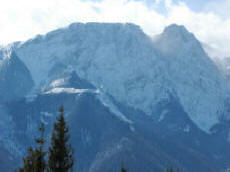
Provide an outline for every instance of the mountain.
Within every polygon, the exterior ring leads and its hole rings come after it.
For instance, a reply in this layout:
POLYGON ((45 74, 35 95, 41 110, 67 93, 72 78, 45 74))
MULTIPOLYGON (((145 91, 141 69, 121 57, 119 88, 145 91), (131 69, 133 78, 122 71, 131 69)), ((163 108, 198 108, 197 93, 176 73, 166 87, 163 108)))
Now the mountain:
POLYGON ((17 56, 14 52, 8 51, 10 52, 5 52, 1 61, 0 62, 0 93, 1 97, 0 102, 8 101, 13 100, 24 97, 32 88, 33 86, 33 80, 28 69, 27 68, 24 64, 17 56))
POLYGON ((89 81, 98 88, 103 86, 104 90, 114 96, 117 100, 140 109, 149 115, 151 115, 155 105, 164 98, 168 96, 168 92, 176 94, 193 121, 202 129, 208 132, 211 127, 218 122, 219 115, 218 113, 222 108, 223 102, 225 101, 226 91, 225 85, 216 67, 205 53, 196 38, 183 27, 174 25, 166 28, 163 34, 159 36, 157 43, 153 44, 149 37, 145 35, 139 27, 131 24, 101 24, 95 23, 81 24, 77 23, 69 26, 69 28, 56 30, 44 36, 38 36, 34 39, 20 45, 16 50, 18 55, 29 69, 37 87, 41 87, 44 82, 52 77, 52 73, 56 73, 65 70, 73 70, 77 72, 79 76, 89 81), (161 58, 166 55, 168 58, 161 58), (165 47, 168 52, 164 52, 165 47), (211 102, 213 106, 208 106, 211 102))
POLYGON ((228 96, 228 87, 226 86, 226 82, 223 76, 216 66, 207 55, 199 42, 192 33, 190 33, 186 30, 184 26, 171 25, 165 29, 163 33, 154 41, 154 45, 160 52, 167 62, 168 75, 173 85, 175 91, 187 113, 189 114, 191 119, 203 130, 209 132, 209 129, 218 122, 220 117, 223 115, 224 103, 228 96))
POLYGON ((72 134, 72 142, 76 150, 76 170, 86 172, 109 171, 118 170, 122 161, 126 164, 131 171, 164 171, 166 167, 173 165, 189 172, 200 172, 209 171, 218 172, 230 166, 227 158, 230 154, 230 148, 228 137, 230 129, 229 112, 229 87, 226 78, 216 65, 208 56, 197 39, 182 26, 174 25, 169 26, 153 40, 142 31, 140 27, 133 24, 87 23, 73 23, 69 27, 56 30, 44 35, 39 35, 31 40, 11 44, 9 50, 0 49, 0 89, 2 80, 5 85, 0 92, 1 97, 5 97, 0 102, 0 113, 4 122, 0 125, 0 131, 5 134, 0 139, 0 149, 5 150, 13 157, 12 162, 16 166, 26 147, 31 144, 35 136, 38 125, 42 122, 46 124, 47 136, 50 136, 51 128, 57 114, 58 107, 63 104, 66 110, 66 117, 69 122, 72 134))

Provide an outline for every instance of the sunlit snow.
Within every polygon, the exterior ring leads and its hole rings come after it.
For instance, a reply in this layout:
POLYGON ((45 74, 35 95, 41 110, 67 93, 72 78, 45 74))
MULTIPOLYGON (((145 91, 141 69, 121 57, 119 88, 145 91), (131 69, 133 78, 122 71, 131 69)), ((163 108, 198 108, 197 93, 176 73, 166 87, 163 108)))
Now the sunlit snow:
MULTIPOLYGON (((15 49, 18 55, 30 70, 37 88, 49 78, 49 72, 59 64, 76 71, 79 76, 87 80, 99 89, 102 84, 105 92, 109 93, 120 102, 125 103, 131 106, 143 110, 147 115, 152 115, 152 109, 162 100, 166 99, 173 94, 179 101, 192 120, 203 130, 207 132, 215 124, 219 122, 219 117, 224 109, 224 102, 227 95, 227 91, 224 80, 214 64, 203 50, 201 45, 192 34, 187 31, 184 27, 175 25, 166 28, 163 34, 158 36, 157 45, 137 26, 132 24, 119 24, 91 23, 84 24, 80 23, 75 23, 66 28, 51 32, 46 35, 37 37, 21 44, 15 49)), ((45 93, 81 93, 88 90, 80 90, 72 88, 54 88, 45 93)), ((62 78, 52 83, 55 86, 61 84, 62 78)))

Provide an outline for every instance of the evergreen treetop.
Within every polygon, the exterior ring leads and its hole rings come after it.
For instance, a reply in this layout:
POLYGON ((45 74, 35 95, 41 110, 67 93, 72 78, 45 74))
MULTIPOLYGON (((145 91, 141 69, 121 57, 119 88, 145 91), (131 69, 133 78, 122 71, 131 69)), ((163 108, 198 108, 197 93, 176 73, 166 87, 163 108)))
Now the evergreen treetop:
POLYGON ((69 132, 69 128, 67 126, 64 116, 64 109, 62 105, 59 110, 60 115, 59 116, 57 119, 56 123, 54 124, 54 128, 52 134, 51 147, 50 145, 49 152, 49 157, 48 161, 49 169, 51 172, 67 172, 72 170, 74 162, 73 155, 73 150, 71 145, 69 142, 70 136, 68 132, 69 132))

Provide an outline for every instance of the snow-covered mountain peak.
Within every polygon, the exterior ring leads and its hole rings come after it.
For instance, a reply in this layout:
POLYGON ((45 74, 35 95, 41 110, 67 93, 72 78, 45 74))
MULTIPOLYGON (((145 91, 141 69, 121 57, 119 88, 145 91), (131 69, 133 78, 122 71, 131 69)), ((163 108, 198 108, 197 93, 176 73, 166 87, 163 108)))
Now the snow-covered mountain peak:
POLYGON ((220 110, 224 101, 225 90, 223 81, 216 67, 205 53, 202 48, 198 40, 182 26, 172 25, 165 29, 165 30, 154 43, 138 26, 131 24, 89 23, 85 24, 79 23, 75 23, 66 28, 56 30, 43 36, 39 36, 24 43, 18 44, 15 50, 19 57, 26 65, 30 71, 35 82, 36 90, 40 90, 51 81, 60 81, 63 73, 74 72, 80 77, 88 81, 97 88, 103 87, 103 91, 110 94, 118 101, 141 110, 150 115, 154 115, 153 110, 159 102, 168 98, 172 94, 176 96, 192 120, 202 129, 208 132, 211 127, 218 122, 220 110))
POLYGON ((168 26, 164 29, 164 30, 163 34, 166 35, 173 37, 177 38, 175 37, 177 37, 181 38, 184 42, 189 41, 189 38, 190 40, 193 36, 193 34, 188 32, 188 30, 184 27, 186 26, 181 25, 173 24, 168 26))
MULTIPOLYGON (((68 27, 56 30, 49 33, 43 36, 39 35, 37 37, 26 42, 18 45, 17 52, 20 57, 29 68, 35 81, 36 85, 40 85, 46 78, 50 70, 55 66, 57 66, 57 64, 70 67, 84 59, 87 62, 78 64, 84 68, 90 64, 91 59, 95 56, 107 56, 108 59, 113 59, 117 61, 124 56, 129 56, 126 51, 119 51, 119 49, 123 50, 129 48, 134 41, 139 42, 144 48, 145 45, 150 43, 150 39, 146 42, 147 37, 142 30, 138 26, 131 24, 126 24, 96 23, 74 23, 68 27), (122 54, 124 52, 127 54, 122 54), (116 59, 113 57, 117 57, 116 59)), ((134 52, 132 56, 136 56, 134 52)), ((138 49, 138 47, 134 49, 138 49)))
POLYGON ((171 25, 165 29, 163 33, 157 37, 157 38, 154 42, 154 46, 162 55, 166 59, 167 65, 168 70, 167 71, 173 84, 173 86, 182 104, 187 112, 190 113, 190 118, 197 123, 199 127, 206 131, 208 131, 211 126, 218 122, 219 114, 222 113, 223 109, 222 105, 225 100, 227 90, 226 83, 221 73, 211 59, 207 55, 203 49, 200 43, 193 34, 188 32, 184 26, 171 25), (210 108, 210 101, 212 105, 214 105, 210 108))
POLYGON ((158 42, 154 46, 166 57, 170 56, 171 57, 177 57, 181 55, 181 53, 189 53, 194 55, 191 55, 195 57, 198 56, 206 56, 206 54, 202 47, 200 43, 193 34, 188 31, 184 26, 174 24, 165 28, 162 34, 158 35, 154 42, 158 42))

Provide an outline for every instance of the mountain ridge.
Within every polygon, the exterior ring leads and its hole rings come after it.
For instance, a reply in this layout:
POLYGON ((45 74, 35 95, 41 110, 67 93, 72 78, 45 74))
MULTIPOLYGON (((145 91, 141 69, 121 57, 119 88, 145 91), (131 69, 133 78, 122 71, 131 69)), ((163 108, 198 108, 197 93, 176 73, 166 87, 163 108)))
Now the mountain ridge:
POLYGON ((182 26, 172 25, 166 28, 164 32, 158 37, 157 43, 152 43, 152 40, 138 26, 131 24, 83 23, 75 23, 66 28, 53 31, 44 36, 39 36, 24 43, 18 44, 15 49, 18 55, 30 70, 38 90, 40 89, 49 76, 46 75, 58 65, 62 65, 62 69, 57 70, 76 71, 79 76, 89 81, 98 88, 102 86, 105 91, 114 96, 120 101, 132 106, 136 106, 150 115, 152 110, 157 102, 168 97, 168 93, 176 93, 186 110, 197 125, 207 132, 214 125, 218 122, 219 115, 217 113, 221 107, 225 98, 226 90, 224 81, 215 65, 206 54, 198 40, 182 26), (200 98, 201 95, 212 101, 215 106, 209 110, 208 102, 200 98), (190 101, 185 97, 192 96, 195 101, 190 101), (170 50, 169 54, 165 54, 163 49, 170 50), (200 90, 198 94, 193 96, 191 92, 196 92, 200 90), (200 117, 196 116, 197 112, 203 115, 200 117), (168 58, 161 58, 162 54, 168 58), (199 104, 194 102, 202 100, 199 104), (204 90, 209 93, 204 95, 204 90), (188 75, 193 78, 188 79, 188 75), (204 107, 199 105, 204 103, 204 107), (215 95, 211 95, 216 91, 215 95))

